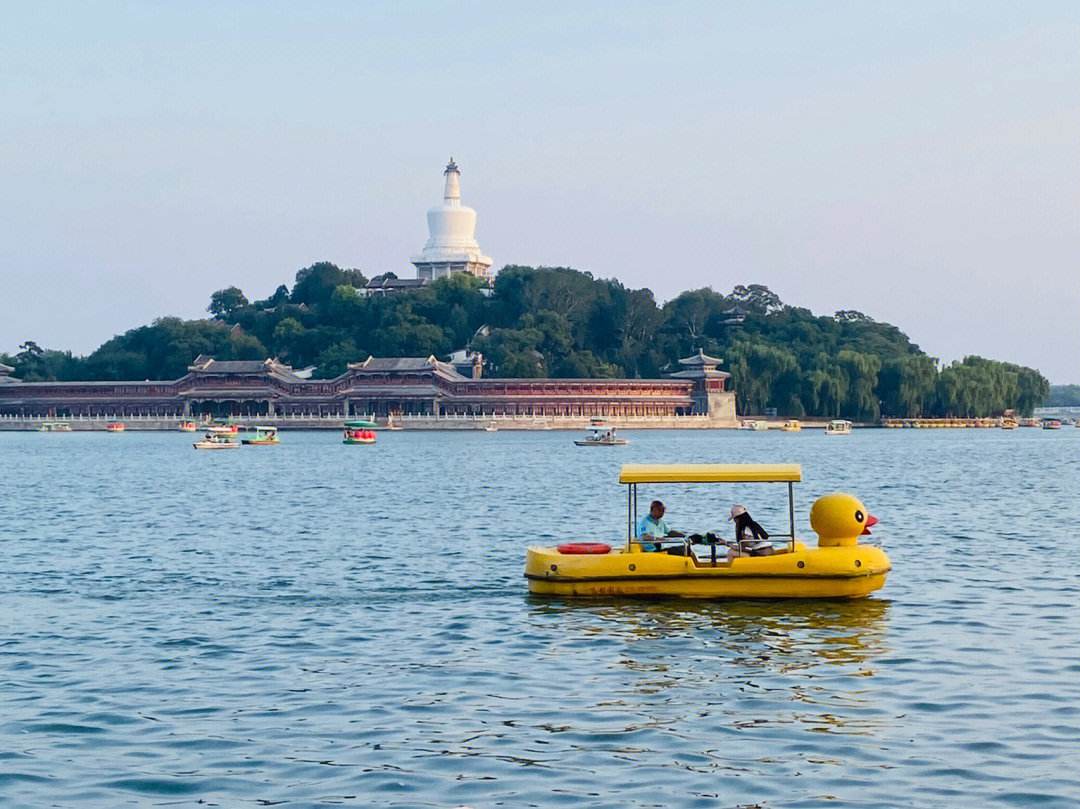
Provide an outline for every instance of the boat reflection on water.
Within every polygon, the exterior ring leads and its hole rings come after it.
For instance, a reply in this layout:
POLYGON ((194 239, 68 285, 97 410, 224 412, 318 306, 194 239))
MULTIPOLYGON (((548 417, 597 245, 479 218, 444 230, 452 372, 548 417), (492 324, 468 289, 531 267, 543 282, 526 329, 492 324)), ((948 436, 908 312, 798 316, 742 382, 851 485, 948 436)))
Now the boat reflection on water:
POLYGON ((888 655, 889 602, 881 599, 767 602, 614 601, 584 605, 580 600, 531 599, 532 618, 550 632, 553 623, 561 627, 561 640, 550 654, 582 655, 602 665, 605 680, 613 676, 617 684, 592 706, 583 710, 581 722, 567 722, 567 729, 601 726, 611 734, 642 727, 692 724, 707 729, 711 738, 739 732, 739 746, 717 748, 705 742, 698 752, 709 759, 708 771, 765 771, 775 766, 775 741, 784 738, 809 754, 826 753, 825 735, 885 737, 891 722, 876 696, 885 683, 876 683, 875 661, 888 655))
POLYGON ((584 604, 579 600, 552 600, 548 598, 531 598, 534 615, 548 617, 557 614, 567 633, 578 632, 587 637, 601 636, 624 639, 629 654, 640 641, 650 657, 655 651, 665 665, 680 666, 677 650, 688 640, 700 648, 718 648, 727 662, 747 672, 764 669, 779 672, 792 672, 825 664, 862 665, 888 651, 885 638, 890 604, 884 599, 761 601, 703 601, 671 600, 649 601, 612 600, 584 604), (671 640, 676 646, 665 652, 654 641, 671 640))

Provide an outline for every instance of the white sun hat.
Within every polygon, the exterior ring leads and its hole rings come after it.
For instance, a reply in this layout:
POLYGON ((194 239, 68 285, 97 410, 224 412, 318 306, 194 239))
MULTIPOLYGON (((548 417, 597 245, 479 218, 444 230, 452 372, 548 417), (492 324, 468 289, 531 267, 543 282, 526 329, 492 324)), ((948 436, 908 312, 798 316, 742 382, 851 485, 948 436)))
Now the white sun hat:
POLYGON ((728 519, 729 521, 733 520, 737 517, 747 513, 747 510, 745 506, 738 504, 731 506, 730 514, 728 519))

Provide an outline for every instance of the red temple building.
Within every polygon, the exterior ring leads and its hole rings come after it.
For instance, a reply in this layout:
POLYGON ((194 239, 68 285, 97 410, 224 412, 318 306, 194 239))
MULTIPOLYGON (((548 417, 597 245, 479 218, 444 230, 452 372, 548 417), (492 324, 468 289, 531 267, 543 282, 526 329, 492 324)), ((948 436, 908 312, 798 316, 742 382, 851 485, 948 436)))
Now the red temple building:
POLYGON ((680 370, 663 379, 582 379, 482 378, 476 358, 457 366, 434 358, 371 358, 348 366, 346 372, 331 380, 306 379, 280 361, 221 361, 200 355, 181 378, 169 381, 84 382, 23 382, 12 377, 13 369, 0 365, 0 416, 30 418, 114 417, 295 416, 413 415, 418 416, 649 417, 706 416, 719 427, 736 423, 734 393, 726 389, 730 375, 718 369, 721 360, 700 353, 679 361, 680 370))

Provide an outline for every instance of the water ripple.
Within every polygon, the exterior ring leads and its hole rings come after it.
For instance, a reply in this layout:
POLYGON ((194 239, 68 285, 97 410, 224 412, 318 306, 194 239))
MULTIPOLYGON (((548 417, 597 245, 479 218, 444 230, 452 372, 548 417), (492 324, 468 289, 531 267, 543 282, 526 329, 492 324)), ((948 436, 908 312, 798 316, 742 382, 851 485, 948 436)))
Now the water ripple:
MULTIPOLYGON (((376 448, 343 448, 332 433, 286 433, 281 448, 226 457, 192 452, 183 434, 0 435, 0 523, 6 531, 0 581, 0 803, 13 806, 242 805, 417 807, 777 807, 1074 806, 1080 791, 1080 665, 1077 661, 1080 548, 1073 538, 1080 431, 1021 431, 868 431, 840 441, 813 434, 640 432, 621 455, 575 451, 566 434, 384 434, 376 448), (521 577, 523 548, 540 535, 567 531, 617 541, 625 515, 615 472, 620 462, 735 460, 803 462, 806 480, 798 496, 801 533, 812 497, 835 488, 855 490, 883 521, 874 536, 888 548, 895 567, 886 590, 862 602, 720 603, 569 601, 529 597, 521 577)), ((696 528, 720 527, 730 501, 747 501, 764 524, 783 524, 786 503, 769 488, 662 490, 675 524, 696 528)))

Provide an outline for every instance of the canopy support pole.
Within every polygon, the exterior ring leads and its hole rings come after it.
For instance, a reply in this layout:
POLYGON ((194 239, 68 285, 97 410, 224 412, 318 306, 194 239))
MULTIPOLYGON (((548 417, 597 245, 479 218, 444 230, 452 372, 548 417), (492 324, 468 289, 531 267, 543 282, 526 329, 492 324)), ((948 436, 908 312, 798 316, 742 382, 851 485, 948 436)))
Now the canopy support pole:
POLYGON ((793 483, 789 481, 788 484, 789 506, 790 544, 791 553, 795 551, 795 526, 794 515, 793 492, 793 483))

